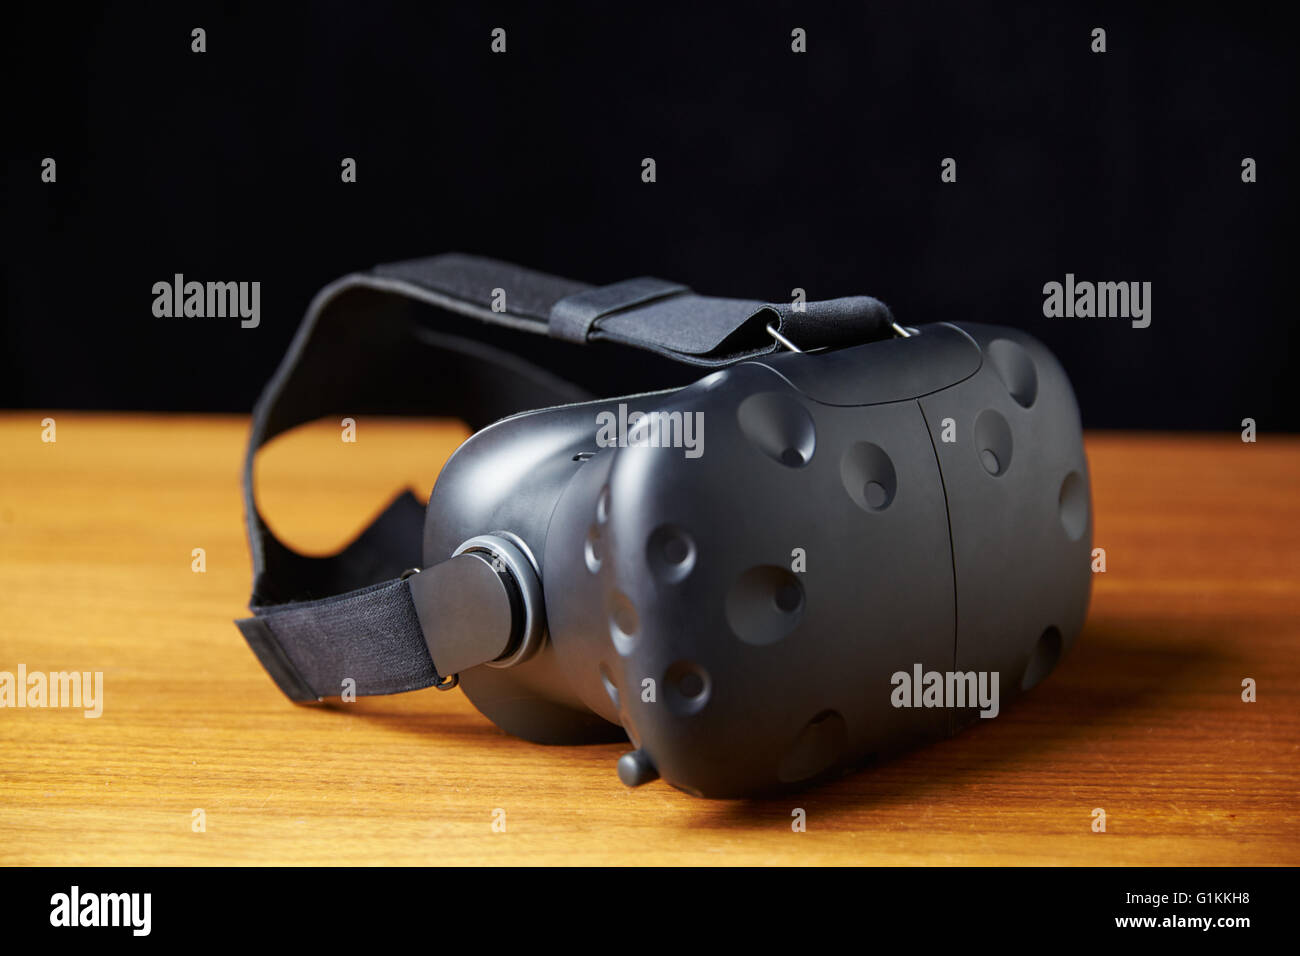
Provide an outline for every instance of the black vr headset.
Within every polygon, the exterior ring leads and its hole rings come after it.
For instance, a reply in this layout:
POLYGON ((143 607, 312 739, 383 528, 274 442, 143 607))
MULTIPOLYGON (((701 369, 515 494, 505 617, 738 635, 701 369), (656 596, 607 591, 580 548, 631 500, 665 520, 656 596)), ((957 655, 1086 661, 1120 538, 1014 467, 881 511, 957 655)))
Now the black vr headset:
POLYGON ((1014 329, 962 322, 904 328, 870 296, 781 304, 701 296, 676 283, 643 277, 599 288, 482 258, 453 254, 384 266, 340 279, 321 290, 255 411, 243 479, 253 570, 252 616, 236 624, 282 691, 294 701, 461 686, 481 713, 509 733, 547 745, 631 740, 617 773, 630 786, 658 778, 699 797, 734 797, 781 790, 845 773, 876 757, 953 733, 1046 677, 1083 626, 1090 592, 1091 506, 1078 409, 1063 368, 1041 343, 1014 329), (324 416, 452 416, 477 429, 444 466, 425 509, 408 491, 340 554, 308 558, 276 540, 256 508, 252 461, 261 444, 295 426, 324 416))

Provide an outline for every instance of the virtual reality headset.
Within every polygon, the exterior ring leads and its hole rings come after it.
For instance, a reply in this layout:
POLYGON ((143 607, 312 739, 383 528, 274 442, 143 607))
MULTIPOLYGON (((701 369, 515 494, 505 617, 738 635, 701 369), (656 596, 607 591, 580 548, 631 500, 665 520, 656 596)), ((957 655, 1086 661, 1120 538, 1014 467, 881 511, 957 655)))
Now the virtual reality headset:
POLYGON ((958 321, 904 327, 882 302, 867 296, 788 303, 703 296, 675 283, 645 277, 596 287, 484 258, 450 254, 374 268, 336 281, 320 291, 255 410, 243 479, 253 571, 252 615, 236 624, 276 684, 294 702, 459 686, 483 715, 510 734, 548 745, 630 740, 616 770, 628 786, 661 779, 693 796, 738 797, 808 786, 991 716, 1051 671, 1083 626, 1090 594, 1091 502, 1078 408, 1062 366, 1040 342, 1011 328, 958 321), (252 463, 259 446, 294 426, 325 416, 456 417, 475 429, 439 473, 426 507, 403 493, 349 547, 329 557, 302 556, 275 538, 256 507, 252 463))

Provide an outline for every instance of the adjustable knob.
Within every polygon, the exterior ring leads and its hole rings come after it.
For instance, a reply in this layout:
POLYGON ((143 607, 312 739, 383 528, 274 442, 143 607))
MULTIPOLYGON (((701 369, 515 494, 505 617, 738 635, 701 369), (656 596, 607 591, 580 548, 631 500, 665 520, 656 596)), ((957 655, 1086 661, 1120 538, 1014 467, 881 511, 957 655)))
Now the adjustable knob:
POLYGON ((531 656, 540 646, 545 634, 540 582, 529 560, 515 544, 500 535, 481 535, 464 542, 450 559, 428 568, 409 579, 412 599, 435 668, 440 675, 448 676, 479 665, 512 666, 531 656))

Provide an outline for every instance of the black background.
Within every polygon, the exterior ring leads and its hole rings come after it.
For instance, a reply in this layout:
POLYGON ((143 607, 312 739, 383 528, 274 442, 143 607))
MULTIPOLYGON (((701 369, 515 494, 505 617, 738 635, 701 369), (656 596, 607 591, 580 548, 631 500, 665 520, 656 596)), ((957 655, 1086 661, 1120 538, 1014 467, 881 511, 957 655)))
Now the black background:
POLYGON ((276 5, 31 5, 6 12, 5 314, 0 406, 248 411, 317 287, 355 268, 457 248, 601 284, 645 273, 681 281, 704 293, 786 300, 797 285, 815 299, 867 292, 885 299, 907 324, 959 318, 1027 328, 1063 358, 1089 426, 1239 430, 1242 417, 1257 418, 1261 432, 1300 429, 1289 373, 1297 340, 1290 277, 1297 87, 1285 8, 1028 4, 685 5, 633 5, 276 5), (262 282, 262 327, 244 331, 234 319, 155 319, 151 286, 179 272, 198 280, 262 282), (1138 331, 1123 319, 1044 319, 1042 285, 1070 272, 1084 280, 1153 282, 1152 327, 1138 331), (40 182, 42 157, 57 158, 58 183, 40 182), (507 29, 508 53, 490 53, 490 30, 507 29), (940 183, 940 160, 957 159, 958 183, 940 183), (342 157, 358 160, 358 183, 340 182, 342 157), (1241 183, 1242 157, 1258 160, 1258 183, 1241 183), (1089 52, 1094 26, 1107 29, 1108 53, 1089 52), (789 51, 794 26, 808 30, 808 53, 789 51), (194 26, 206 28, 208 53, 189 52, 194 26), (658 182, 641 182, 641 159, 656 158, 658 182))

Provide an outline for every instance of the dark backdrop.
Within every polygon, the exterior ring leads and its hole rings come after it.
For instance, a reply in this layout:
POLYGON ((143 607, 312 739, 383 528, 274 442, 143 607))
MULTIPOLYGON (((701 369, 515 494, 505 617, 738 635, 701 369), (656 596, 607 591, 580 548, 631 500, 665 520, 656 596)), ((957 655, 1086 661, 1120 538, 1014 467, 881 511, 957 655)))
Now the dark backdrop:
POLYGON ((267 10, 265 4, 72 7, 44 3, 6 12, 6 306, 0 406, 247 411, 280 356, 312 292, 333 277, 371 264, 452 249, 487 254, 598 283, 647 273, 684 282, 702 292, 785 300, 796 285, 816 299, 865 292, 884 298, 906 323, 960 318, 1015 324, 1043 338, 1068 367, 1088 426, 1234 429, 1249 415, 1263 431, 1300 428, 1290 380, 1295 342, 1289 244, 1295 221, 1295 36, 1267 9, 1022 4, 742 5, 725 12, 652 3, 584 7, 366 3, 267 10), (234 320, 153 318, 151 285, 178 272, 195 279, 262 281, 262 327, 245 331, 234 320), (1153 325, 1136 331, 1123 319, 1044 319, 1042 285, 1069 272, 1082 279, 1153 282, 1153 325), (38 181, 43 156, 58 159, 58 184, 38 181), (358 183, 340 183, 342 157, 358 159, 358 183), (809 53, 790 53, 790 30, 807 29, 809 53), (957 158, 958 183, 940 183, 940 160, 957 158), (1092 27, 1107 29, 1108 53, 1089 52, 1092 27), (190 53, 192 27, 207 29, 208 53, 190 53), (492 55, 489 32, 505 27, 509 52, 492 55), (1241 183, 1242 157, 1258 160, 1258 183, 1241 183), (640 161, 652 156, 659 182, 642 183, 640 161))

